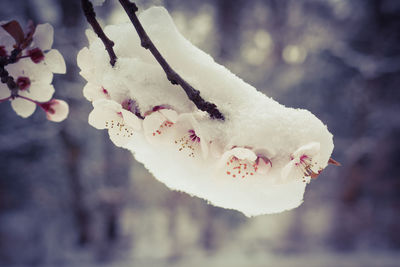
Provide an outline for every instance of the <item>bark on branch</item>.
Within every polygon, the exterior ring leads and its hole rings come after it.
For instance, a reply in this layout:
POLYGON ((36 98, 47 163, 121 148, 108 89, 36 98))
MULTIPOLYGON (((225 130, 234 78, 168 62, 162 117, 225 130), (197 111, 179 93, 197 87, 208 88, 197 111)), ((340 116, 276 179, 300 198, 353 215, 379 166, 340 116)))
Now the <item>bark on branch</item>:
POLYGON ((141 46, 150 51, 157 61, 161 66, 166 74, 168 79, 172 84, 181 86, 187 95, 190 100, 201 110, 209 113, 211 118, 216 119, 224 120, 224 115, 218 110, 216 105, 212 103, 206 101, 200 96, 200 92, 192 87, 189 83, 184 80, 179 74, 174 71, 161 54, 155 46, 145 31, 138 18, 136 15, 138 9, 135 3, 133 3, 128 0, 119 0, 120 3, 129 17, 139 36, 141 41, 141 46))
POLYGON ((92 27, 95 33, 96 33, 103 43, 107 52, 108 52, 110 59, 110 63, 113 67, 115 65, 117 58, 117 57, 113 49, 114 43, 114 42, 109 39, 105 34, 101 27, 96 19, 96 15, 92 4, 89 0, 83 0, 81 2, 82 4, 82 8, 85 16, 88 22, 92 27))

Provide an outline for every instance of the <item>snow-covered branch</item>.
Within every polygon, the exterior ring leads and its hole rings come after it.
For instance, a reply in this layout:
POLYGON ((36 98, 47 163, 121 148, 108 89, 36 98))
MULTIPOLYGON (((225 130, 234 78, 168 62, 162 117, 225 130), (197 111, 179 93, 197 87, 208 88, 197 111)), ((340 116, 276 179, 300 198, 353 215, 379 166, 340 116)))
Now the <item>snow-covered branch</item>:
POLYGON ((109 39, 104 32, 96 19, 96 14, 94 11, 92 3, 88 0, 83 0, 81 1, 82 5, 82 8, 85 16, 88 22, 92 27, 94 31, 104 44, 105 48, 109 55, 110 59, 110 63, 113 67, 115 65, 117 58, 117 57, 113 49, 114 43, 114 42, 109 39))
POLYGON ((172 84, 181 86, 187 95, 190 100, 195 104, 197 108, 208 113, 214 119, 218 119, 223 120, 225 119, 224 115, 220 112, 215 104, 206 101, 200 96, 200 92, 194 88, 186 81, 176 72, 172 68, 161 54, 149 37, 140 22, 136 14, 138 10, 136 4, 131 2, 128 0, 118 0, 123 7, 130 19, 138 34, 140 38, 142 47, 149 50, 163 69, 166 74, 168 79, 172 84))

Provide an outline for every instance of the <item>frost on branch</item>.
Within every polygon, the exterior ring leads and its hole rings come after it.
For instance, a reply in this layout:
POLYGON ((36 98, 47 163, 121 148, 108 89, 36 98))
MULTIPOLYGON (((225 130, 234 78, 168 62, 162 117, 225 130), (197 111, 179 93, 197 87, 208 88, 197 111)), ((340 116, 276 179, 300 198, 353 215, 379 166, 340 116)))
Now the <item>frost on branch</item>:
POLYGON ((68 112, 68 106, 64 101, 52 99, 54 92, 54 88, 52 84, 53 73, 66 73, 66 68, 64 60, 58 50, 52 48, 54 31, 52 26, 48 23, 35 26, 31 23, 26 34, 22 31, 21 27, 17 21, 12 21, 7 23, 2 24, 0 28, 0 54, 1 60, 0 65, 1 69, 0 98, 0 103, 10 99, 12 107, 17 114, 24 118, 28 117, 33 114, 37 106, 43 109, 46 113, 48 119, 57 122, 66 119, 68 112))
POLYGON ((105 28, 105 32, 115 43, 114 49, 119 59, 113 69, 108 63, 109 59, 101 42, 92 31, 88 30, 89 47, 82 49, 78 55, 78 64, 81 69, 81 74, 88 82, 84 89, 84 94, 88 100, 93 101, 94 109, 89 117, 89 123, 100 129, 107 128, 114 143, 132 151, 136 159, 144 164, 156 178, 172 189, 182 191, 205 199, 216 206, 238 210, 249 216, 280 212, 300 206, 306 185, 326 167, 333 149, 332 136, 325 125, 307 110, 287 108, 261 93, 216 62, 208 55, 194 46, 178 32, 165 8, 154 7, 141 13, 139 19, 151 39, 171 66, 187 81, 200 92, 204 99, 216 104, 225 117, 225 121, 213 120, 204 111, 199 111, 180 89, 170 84, 161 68, 149 52, 141 47, 139 38, 131 24, 111 25, 105 28), (117 128, 110 128, 110 122, 117 128))

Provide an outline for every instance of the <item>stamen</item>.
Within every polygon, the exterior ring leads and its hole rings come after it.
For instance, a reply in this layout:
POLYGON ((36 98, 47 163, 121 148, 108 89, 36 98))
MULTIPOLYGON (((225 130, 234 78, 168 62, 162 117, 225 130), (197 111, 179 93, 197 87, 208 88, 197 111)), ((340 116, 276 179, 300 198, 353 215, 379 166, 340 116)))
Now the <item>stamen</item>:
POLYGON ((196 135, 194 130, 188 130, 188 133, 181 138, 174 141, 174 143, 178 145, 178 151, 187 151, 189 157, 195 157, 195 153, 197 148, 200 143, 200 138, 196 135))

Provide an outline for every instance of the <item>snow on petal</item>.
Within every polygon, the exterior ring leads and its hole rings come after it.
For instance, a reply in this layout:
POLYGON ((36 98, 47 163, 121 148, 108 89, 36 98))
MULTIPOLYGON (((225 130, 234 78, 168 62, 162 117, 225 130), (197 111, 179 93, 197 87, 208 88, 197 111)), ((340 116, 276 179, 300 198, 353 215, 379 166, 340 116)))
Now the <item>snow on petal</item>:
POLYGON ((27 100, 20 98, 14 98, 16 99, 12 100, 11 105, 15 112, 20 116, 24 118, 26 118, 32 115, 36 108, 36 104, 27 100))
POLYGON ((51 49, 53 43, 54 31, 53 27, 48 23, 44 23, 46 24, 41 24, 36 26, 35 32, 33 36, 33 45, 39 48, 43 51, 45 51, 51 49))

